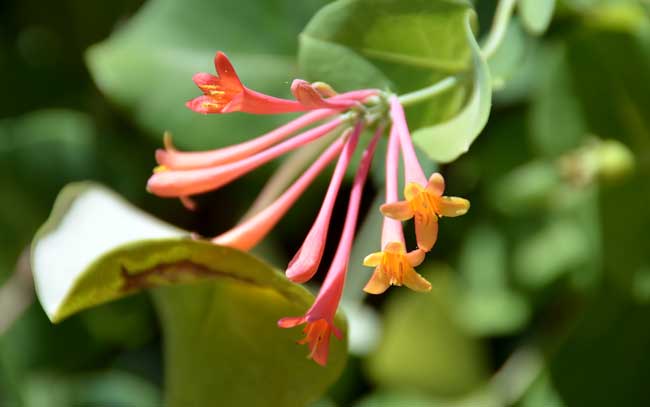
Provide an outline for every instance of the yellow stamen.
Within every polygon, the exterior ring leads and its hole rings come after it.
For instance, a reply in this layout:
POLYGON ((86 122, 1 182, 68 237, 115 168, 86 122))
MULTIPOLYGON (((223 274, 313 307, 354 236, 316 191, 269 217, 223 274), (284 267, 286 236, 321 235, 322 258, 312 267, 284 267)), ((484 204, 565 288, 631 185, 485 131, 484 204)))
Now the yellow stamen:
POLYGON ((425 292, 431 289, 430 283, 415 271, 414 267, 420 264, 424 258, 424 251, 418 250, 407 254, 403 244, 398 242, 392 242, 386 245, 382 252, 374 253, 366 257, 364 261, 364 265, 369 266, 377 266, 372 277, 364 288, 364 291, 373 294, 378 294, 383 293, 390 285, 399 286, 405 285, 413 290, 425 292))

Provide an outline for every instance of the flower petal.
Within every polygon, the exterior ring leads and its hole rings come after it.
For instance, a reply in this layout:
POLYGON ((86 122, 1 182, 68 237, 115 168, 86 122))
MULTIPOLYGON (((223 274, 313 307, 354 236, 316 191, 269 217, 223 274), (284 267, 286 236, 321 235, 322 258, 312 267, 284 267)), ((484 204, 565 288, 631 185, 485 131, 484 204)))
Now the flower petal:
POLYGON ((470 202, 464 198, 456 197, 452 197, 443 196, 436 204, 438 211, 438 215, 446 217, 454 217, 464 215, 468 210, 470 206, 470 202))
POLYGON ((286 328, 291 328, 299 325, 305 322, 306 322, 306 317, 302 316, 300 317, 287 317, 280 319, 277 323, 279 327, 286 328))
POLYGON ((422 186, 417 183, 413 182, 410 182, 405 186, 404 191, 404 196, 407 201, 410 201, 417 197, 423 190, 423 186, 422 186))
POLYGON ((403 278, 403 284, 407 287, 415 291, 420 292, 426 292, 430 291, 432 287, 430 283, 423 277, 418 273, 412 269, 407 269, 409 270, 405 270, 403 278))
POLYGON ((190 109, 198 113, 204 114, 213 113, 220 113, 224 105, 215 102, 214 98, 207 96, 203 95, 186 102, 186 106, 190 109))
POLYGON ((420 249, 416 249, 406 254, 406 257, 408 262, 412 267, 416 267, 420 265, 424 260, 426 255, 425 251, 420 249))
POLYGON ((390 278, 382 266, 378 266, 373 273, 370 279, 362 290, 370 294, 380 294, 386 291, 390 285, 390 278))
POLYGON ((223 85, 230 87, 235 87, 244 88, 233 66, 226 55, 222 51, 218 51, 214 59, 215 68, 223 85))
POLYGON ((381 252, 376 252, 368 255, 364 258, 363 263, 364 266, 373 267, 380 265, 384 255, 384 253, 380 251, 381 252))
POLYGON ((211 91, 218 91, 220 87, 220 82, 219 78, 213 75, 208 73, 201 72, 193 75, 192 78, 193 82, 207 95, 209 95, 211 91))
POLYGON ((445 186, 445 182, 443 176, 438 172, 432 174, 428 181, 426 188, 427 192, 429 192, 435 196, 441 196, 444 192, 445 186))
POLYGON ((196 210, 197 206, 196 202, 188 196, 181 196, 179 197, 180 201, 185 208, 192 211, 196 210))
POLYGON ((342 100, 340 99, 336 100, 324 99, 319 91, 313 87, 311 83, 300 79, 296 79, 292 83, 291 90, 294 96, 299 103, 305 107, 310 109, 327 108, 347 108, 357 103, 355 100, 342 100))
POLYGON ((423 217, 418 214, 415 217, 415 230, 418 247, 426 252, 430 251, 437 239, 438 229, 438 222, 436 217, 434 216, 423 217))
POLYGON ((327 332, 322 336, 320 340, 317 339, 310 342, 309 345, 311 352, 309 356, 311 358, 317 363, 322 366, 326 366, 327 364, 329 350, 330 334, 328 329, 327 332))
POLYGON ((385 216, 394 219, 402 221, 412 218, 414 214, 408 202, 406 201, 399 201, 397 202, 383 204, 380 208, 381 213, 385 216))

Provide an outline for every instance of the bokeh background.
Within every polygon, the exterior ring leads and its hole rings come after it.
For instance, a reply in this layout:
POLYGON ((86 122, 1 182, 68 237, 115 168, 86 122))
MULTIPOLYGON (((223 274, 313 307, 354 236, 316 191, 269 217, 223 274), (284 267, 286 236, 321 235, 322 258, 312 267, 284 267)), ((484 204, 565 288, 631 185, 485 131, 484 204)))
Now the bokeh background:
MULTIPOLYGON (((630 0, 558 0, 553 22, 543 37, 530 35, 514 16, 499 56, 490 64, 503 80, 496 84, 490 123, 466 155, 442 168, 452 194, 469 198, 473 206, 466 216, 444 223, 437 249, 421 269, 435 286, 429 296, 392 288, 386 296, 363 299, 358 289, 371 271, 358 265, 360 257, 378 245, 379 220, 374 211, 377 186, 368 186, 359 238, 345 300, 362 327, 343 375, 319 403, 326 405, 476 405, 489 401, 502 406, 650 405, 650 349, 650 16, 647 2, 630 0)), ((146 293, 83 312, 57 325, 51 325, 34 296, 26 253, 35 231, 46 219, 58 191, 68 182, 89 179, 102 182, 142 209, 178 226, 209 236, 226 229, 242 215, 273 169, 270 165, 219 191, 199 198, 199 211, 188 212, 176 201, 153 197, 144 190, 164 130, 172 130, 178 147, 192 149, 222 146, 259 134, 286 119, 274 117, 200 117, 182 106, 196 91, 190 79, 195 71, 211 71, 210 60, 217 46, 230 54, 247 85, 277 95, 286 95, 289 82, 301 72, 295 58, 300 30, 326 1, 245 1, 237 2, 148 0, 82 1, 7 0, 0 3, 0 187, 0 405, 51 406, 82 405, 160 405, 162 397, 163 369, 160 327, 146 293)), ((256 253, 281 269, 291 257, 318 208, 321 188, 312 188, 256 253)), ((489 28, 495 5, 491 0, 476 1, 481 33, 489 28)), ((342 227, 335 223, 332 236, 342 227)))

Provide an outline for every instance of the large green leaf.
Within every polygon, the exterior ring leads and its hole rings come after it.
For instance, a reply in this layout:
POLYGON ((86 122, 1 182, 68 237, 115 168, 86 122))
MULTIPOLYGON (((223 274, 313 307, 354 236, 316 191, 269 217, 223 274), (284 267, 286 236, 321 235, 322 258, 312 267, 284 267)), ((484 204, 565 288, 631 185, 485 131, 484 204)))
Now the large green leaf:
POLYGON ((227 144, 249 138, 287 120, 281 116, 265 115, 219 115, 201 116, 184 107, 185 101, 201 94, 190 78, 198 71, 213 72, 212 60, 217 50, 223 50, 228 54, 245 84, 254 89, 279 96, 286 95, 295 72, 294 59, 296 36, 311 14, 324 2, 320 0, 312 0, 296 2, 288 0, 249 0, 246 5, 224 0, 202 1, 151 0, 129 22, 114 33, 109 39, 90 48, 85 56, 92 75, 100 89, 112 100, 131 111, 136 121, 159 140, 164 130, 172 131, 179 146, 197 148, 227 144))
POLYGON ((411 129, 430 126, 415 132, 413 136, 418 146, 436 161, 451 161, 466 150, 485 124, 490 109, 491 91, 487 65, 480 55, 471 27, 473 15, 468 2, 445 0, 429 1, 417 0, 401 1, 339 0, 324 8, 312 19, 301 36, 299 60, 301 69, 308 79, 325 81, 343 90, 366 87, 387 88, 400 94, 422 89, 455 74, 460 74, 463 78, 454 82, 454 86, 433 98, 407 110, 411 129))
MULTIPOLYGON (((301 35, 299 58, 301 72, 310 80, 326 81, 341 90, 371 87, 382 89, 389 88, 396 93, 405 93, 426 87, 454 73, 465 71, 469 65, 469 46, 463 33, 463 26, 469 3, 464 1, 384 0, 339 0, 323 8, 314 16, 301 35)), ((448 91, 443 95, 408 111, 411 127, 435 123, 453 116, 462 106, 467 90, 463 85, 448 91)))
POLYGON ((449 162, 466 152, 487 123, 491 107, 492 92, 489 68, 485 59, 481 56, 480 49, 472 33, 470 23, 470 16, 468 14, 465 27, 465 35, 471 45, 473 66, 474 66, 472 92, 465 106, 451 119, 436 125, 419 129, 413 133, 414 142, 433 159, 442 162, 449 162))
MULTIPOLYGON (((35 239, 32 252, 33 270, 39 298, 49 317, 56 322, 80 310, 148 288, 154 288, 154 298, 163 326, 166 363, 166 397, 170 405, 208 405, 216 401, 224 405, 301 405, 318 397, 340 374, 346 359, 346 341, 332 340, 328 367, 323 368, 305 357, 306 349, 295 344, 301 333, 298 329, 289 330, 279 329, 275 323, 280 317, 302 315, 313 301, 313 296, 305 289, 288 281, 283 274, 244 252, 190 239, 185 232, 151 218, 130 206, 104 188, 89 184, 73 184, 62 192, 49 219, 35 239)), ((339 316, 336 323, 344 329, 345 321, 339 316)))

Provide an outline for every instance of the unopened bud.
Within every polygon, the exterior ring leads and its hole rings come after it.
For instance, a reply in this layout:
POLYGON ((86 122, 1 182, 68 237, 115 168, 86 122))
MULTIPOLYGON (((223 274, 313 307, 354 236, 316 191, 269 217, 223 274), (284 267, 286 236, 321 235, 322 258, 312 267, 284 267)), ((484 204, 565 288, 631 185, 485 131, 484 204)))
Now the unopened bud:
POLYGON ((328 84, 324 82, 315 82, 310 85, 324 98, 335 96, 337 95, 337 92, 328 84))
POLYGON ((598 174, 602 179, 609 180, 618 180, 625 177, 634 170, 635 162, 634 156, 627 146, 620 142, 615 140, 606 140, 601 143, 595 151, 598 164, 598 174))

